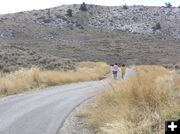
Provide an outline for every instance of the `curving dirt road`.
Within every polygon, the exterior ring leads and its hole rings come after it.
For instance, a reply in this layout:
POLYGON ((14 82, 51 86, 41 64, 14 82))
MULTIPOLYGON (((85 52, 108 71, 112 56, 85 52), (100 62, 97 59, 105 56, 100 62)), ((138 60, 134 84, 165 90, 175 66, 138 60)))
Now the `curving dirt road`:
POLYGON ((89 98, 99 93, 107 84, 106 80, 102 80, 100 81, 86 82, 66 85, 47 88, 46 90, 32 91, 17 95, 6 97, 0 99, 0 134, 57 134, 59 129, 61 128, 66 118, 74 108, 75 108, 80 104, 89 98))

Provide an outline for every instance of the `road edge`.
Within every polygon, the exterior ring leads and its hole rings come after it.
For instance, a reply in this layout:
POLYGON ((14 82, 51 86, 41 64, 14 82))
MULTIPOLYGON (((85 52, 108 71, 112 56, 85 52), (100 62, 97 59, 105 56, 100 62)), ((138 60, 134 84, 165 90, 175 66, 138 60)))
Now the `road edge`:
POLYGON ((97 95, 94 96, 89 98, 80 104, 78 105, 80 106, 75 107, 65 120, 63 124, 62 123, 62 127, 60 127, 57 134, 95 134, 96 132, 97 131, 91 128, 87 127, 87 123, 85 122, 84 118, 78 115, 79 113, 79 112, 83 111, 86 107, 88 105, 92 103, 93 102, 93 98, 97 95))

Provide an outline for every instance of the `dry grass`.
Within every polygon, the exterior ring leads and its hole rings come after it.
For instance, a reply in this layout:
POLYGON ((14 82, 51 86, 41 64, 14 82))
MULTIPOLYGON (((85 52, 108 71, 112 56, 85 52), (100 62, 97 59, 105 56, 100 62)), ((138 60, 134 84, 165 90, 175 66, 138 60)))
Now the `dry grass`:
POLYGON ((17 93, 31 89, 38 87, 45 86, 50 86, 54 85, 61 84, 76 82, 83 81, 96 80, 100 79, 109 72, 110 68, 106 63, 100 62, 82 62, 77 65, 77 66, 75 70, 63 71, 47 70, 43 70, 35 67, 30 69, 22 69, 18 71, 7 74, 1 74, 0 79, 0 95, 8 95, 17 93))
POLYGON ((106 90, 104 93, 96 98, 95 104, 90 105, 88 108, 88 112, 86 111, 87 116, 87 120, 91 126, 99 129, 99 133, 108 134, 151 134, 154 132, 162 134, 164 133, 164 123, 165 119, 176 119, 180 118, 180 108, 178 105, 180 98, 180 76, 176 72, 168 70, 160 66, 136 66, 136 75, 123 81, 117 83, 112 85, 111 89, 106 90))

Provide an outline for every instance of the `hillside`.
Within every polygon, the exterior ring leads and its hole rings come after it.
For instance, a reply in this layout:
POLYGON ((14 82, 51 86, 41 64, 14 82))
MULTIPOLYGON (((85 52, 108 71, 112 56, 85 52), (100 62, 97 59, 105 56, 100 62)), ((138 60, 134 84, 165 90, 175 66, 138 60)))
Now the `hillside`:
POLYGON ((82 61, 105 61, 109 63, 113 63, 115 62, 129 64, 163 64, 174 65, 179 64, 180 54, 180 8, 153 7, 137 6, 128 7, 128 9, 124 9, 123 7, 109 7, 93 5, 87 5, 88 12, 79 11, 80 5, 65 5, 49 9, 29 11, 3 15, 0 16, 0 70, 6 72, 17 69, 20 67, 30 67, 34 65, 49 69, 60 68, 73 68, 75 62, 82 61), (67 16, 67 9, 72 9, 73 13, 73 17, 67 16), (157 23, 160 23, 161 29, 153 29, 157 23))

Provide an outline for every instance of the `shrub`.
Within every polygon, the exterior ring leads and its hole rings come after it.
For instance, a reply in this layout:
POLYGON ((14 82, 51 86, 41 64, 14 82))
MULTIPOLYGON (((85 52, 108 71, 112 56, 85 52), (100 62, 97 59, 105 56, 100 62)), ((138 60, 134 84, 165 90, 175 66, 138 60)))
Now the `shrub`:
POLYGON ((38 13, 35 13, 32 15, 37 16, 38 16, 38 13))
POLYGON ((0 70, 3 70, 4 66, 3 64, 0 64, 0 70))
POLYGON ((67 16, 72 17, 73 17, 72 12, 73 12, 72 9, 68 9, 67 12, 67 16))
POLYGON ((76 27, 80 27, 82 25, 78 22, 76 22, 75 25, 76 27))
POLYGON ((172 6, 170 2, 166 2, 165 4, 167 8, 171 8, 172 6))
POLYGON ((127 5, 125 5, 127 4, 123 5, 123 9, 128 9, 127 5))
POLYGON ((36 19, 41 20, 43 20, 47 18, 44 16, 42 16, 36 19))
POLYGON ((44 19, 43 22, 46 23, 50 23, 51 21, 51 19, 44 19))
POLYGON ((161 29, 161 27, 160 23, 157 23, 156 25, 156 29, 161 29))
POLYGON ((4 68, 3 71, 3 73, 9 73, 10 72, 9 68, 4 68))
POLYGON ((80 10, 83 11, 87 11, 87 4, 86 6, 85 2, 83 2, 80 7, 80 10))
POLYGON ((50 19, 51 15, 50 9, 48 9, 47 14, 50 19))
POLYGON ((161 29, 161 26, 159 22, 157 23, 156 24, 153 28, 152 26, 153 31, 161 29))
POLYGON ((62 19, 61 18, 63 17, 61 15, 57 14, 55 14, 56 18, 62 19))

